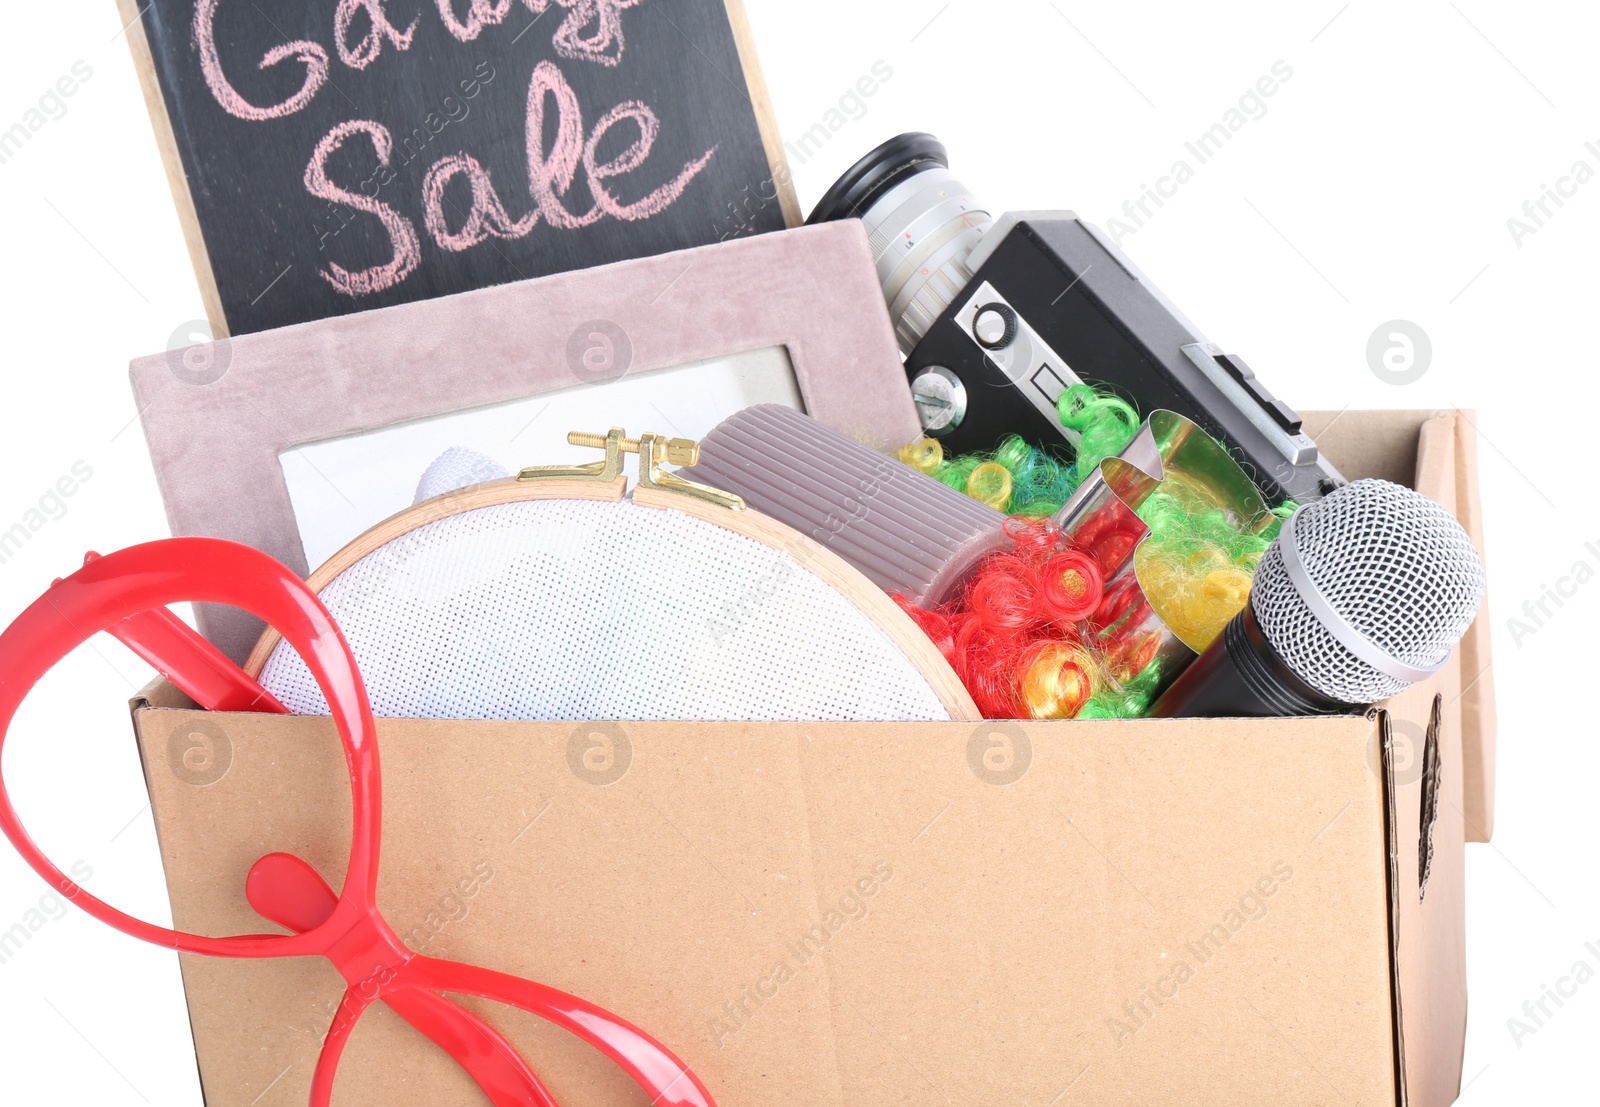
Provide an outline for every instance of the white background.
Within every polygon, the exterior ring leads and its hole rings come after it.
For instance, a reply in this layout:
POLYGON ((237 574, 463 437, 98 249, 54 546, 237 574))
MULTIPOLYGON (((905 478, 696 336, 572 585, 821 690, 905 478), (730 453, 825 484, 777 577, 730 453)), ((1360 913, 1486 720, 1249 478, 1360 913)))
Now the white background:
MULTIPOLYGON (((748 1, 780 126, 792 138, 819 121, 878 59, 894 76, 795 174, 804 208, 863 151, 899 130, 931 129, 949 145, 958 175, 995 210, 1067 207, 1102 223, 1159 176, 1279 59, 1294 73, 1255 119, 1122 246, 1213 340, 1244 355, 1276 393, 1300 408, 1472 406, 1478 409, 1500 709, 1499 807, 1494 845, 1468 847, 1469 1022, 1463 1103, 1592 1101, 1600 983, 1587 983, 1536 1033, 1515 1044, 1506 1022, 1600 941, 1600 900, 1593 881, 1594 715, 1588 708, 1600 583, 1586 583, 1535 633, 1514 641, 1507 619, 1581 561, 1600 566, 1591 459, 1600 182, 1586 183, 1537 233, 1515 242, 1506 221, 1580 159, 1600 169, 1584 142, 1600 139, 1600 16, 1590 4, 1438 2, 1092 4, 1079 0, 748 1), (1420 381, 1402 388, 1378 379, 1364 354, 1372 331, 1391 318, 1415 321, 1432 337, 1433 363, 1420 381)), ((203 313, 112 0, 8 5, 0 64, 0 127, 12 124, 78 59, 95 75, 0 173, 4 228, 4 420, 0 441, 0 530, 19 520, 80 459, 94 470, 66 508, 0 569, 0 618, 8 619, 91 548, 113 549, 168 533, 124 374, 130 357, 165 348, 175 329, 203 313)), ((176 960, 73 913, 48 923, 0 969, 0 1077, 6 1102, 199 1103, 176 960)), ((6 775, 35 781, 25 812, 52 845, 93 867, 92 891, 161 910, 160 869, 122 703, 148 673, 111 643, 58 669, 23 712, 6 775)), ((25 918, 46 890, 9 850, 0 849, 0 931, 25 918)))

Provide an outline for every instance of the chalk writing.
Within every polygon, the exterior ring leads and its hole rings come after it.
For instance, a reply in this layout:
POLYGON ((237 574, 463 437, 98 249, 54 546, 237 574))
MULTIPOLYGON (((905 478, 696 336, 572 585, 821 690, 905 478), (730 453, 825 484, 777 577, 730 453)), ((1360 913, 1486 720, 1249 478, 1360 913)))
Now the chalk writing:
POLYGON ((733 0, 261 0, 141 0, 140 29, 164 104, 157 128, 168 126, 205 251, 201 279, 230 333, 240 334, 697 246, 725 237, 780 229, 786 221, 776 202, 750 203, 731 231, 706 231, 729 201, 770 180, 774 197, 787 182, 774 167, 761 97, 752 94, 733 0))
MULTIPOLYGON (((626 222, 646 219, 665 211, 711 160, 715 147, 688 163, 674 179, 629 204, 618 199, 604 183, 642 166, 652 148, 661 125, 654 111, 641 101, 625 101, 604 114, 584 141, 582 110, 576 93, 554 63, 545 60, 535 67, 528 92, 526 138, 529 191, 534 210, 514 220, 494 187, 489 171, 467 153, 446 156, 431 166, 423 185, 424 225, 432 239, 445 250, 463 251, 492 237, 515 239, 531 233, 541 216, 552 227, 572 229, 588 226, 609 215, 626 222), (452 230, 443 206, 446 189, 457 177, 465 177, 471 192, 471 204, 462 226, 452 230), (612 128, 628 123, 638 131, 621 153, 601 162, 597 150, 612 128), (581 168, 593 205, 585 212, 573 213, 564 202, 581 168), (555 139, 545 151, 546 103, 553 98, 556 112, 555 139)), ((306 171, 305 186, 316 197, 341 203, 379 219, 388 233, 392 249, 391 261, 354 273, 331 261, 320 272, 336 290, 355 297, 391 288, 411 274, 421 262, 420 242, 413 222, 388 203, 334 184, 327 175, 328 160, 351 138, 362 133, 370 140, 381 166, 390 165, 394 142, 388 129, 378 122, 359 120, 337 124, 318 144, 306 171)))

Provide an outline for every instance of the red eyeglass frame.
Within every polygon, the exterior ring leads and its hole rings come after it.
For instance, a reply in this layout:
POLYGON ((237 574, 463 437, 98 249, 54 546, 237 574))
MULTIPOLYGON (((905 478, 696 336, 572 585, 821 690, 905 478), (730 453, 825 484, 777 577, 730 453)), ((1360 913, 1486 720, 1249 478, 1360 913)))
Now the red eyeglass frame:
POLYGON ((102 557, 90 556, 80 570, 58 581, 0 633, 0 756, 12 721, 25 696, 50 668, 99 631, 115 633, 207 706, 282 712, 284 708, 165 608, 176 602, 212 602, 241 608, 267 621, 301 655, 322 691, 343 745, 352 791, 353 836, 344 887, 337 896, 308 863, 287 853, 268 854, 251 866, 245 895, 257 913, 293 932, 285 935, 202 936, 156 926, 115 909, 71 880, 34 844, 13 807, 0 759, 0 827, 28 864, 58 892, 101 921, 133 937, 180 952, 239 958, 326 956, 348 983, 313 1072, 310 1107, 329 1107, 339 1059, 359 1017, 375 1001, 383 1001, 460 1063, 496 1107, 556 1107, 551 1094, 507 1040, 486 1023, 441 993, 474 995, 532 1012, 576 1035, 614 1061, 662 1107, 716 1107, 710 1093, 681 1060, 645 1032, 593 1004, 545 985, 469 965, 426 957, 408 949, 376 909, 381 817, 381 782, 374 718, 355 659, 339 628, 315 594, 283 564, 248 546, 211 538, 175 538, 139 545, 102 557))

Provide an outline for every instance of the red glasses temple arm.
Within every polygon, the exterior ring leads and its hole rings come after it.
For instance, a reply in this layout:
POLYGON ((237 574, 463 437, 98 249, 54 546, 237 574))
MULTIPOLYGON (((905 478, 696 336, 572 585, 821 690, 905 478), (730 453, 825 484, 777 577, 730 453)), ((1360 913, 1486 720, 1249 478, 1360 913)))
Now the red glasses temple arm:
POLYGON ((108 631, 207 711, 289 713, 288 709, 199 634, 165 607, 133 615, 109 627, 108 631))
MULTIPOLYGON (((290 714, 289 710, 216 648, 164 606, 129 616, 106 630, 206 710, 290 714)), ((101 559, 99 554, 91 550, 84 557, 85 566, 101 559)), ((52 587, 63 583, 59 578, 52 587)))

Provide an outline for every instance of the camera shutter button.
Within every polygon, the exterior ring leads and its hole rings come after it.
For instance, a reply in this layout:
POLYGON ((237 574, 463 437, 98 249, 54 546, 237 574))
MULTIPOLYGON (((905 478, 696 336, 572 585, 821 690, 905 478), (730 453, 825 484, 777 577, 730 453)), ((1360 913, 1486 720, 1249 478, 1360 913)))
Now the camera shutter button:
POLYGON ((1016 313, 1008 304, 993 302, 978 307, 973 318, 973 335, 976 342, 985 349, 998 350, 1009 345, 1017 336, 1018 324, 1016 313))

